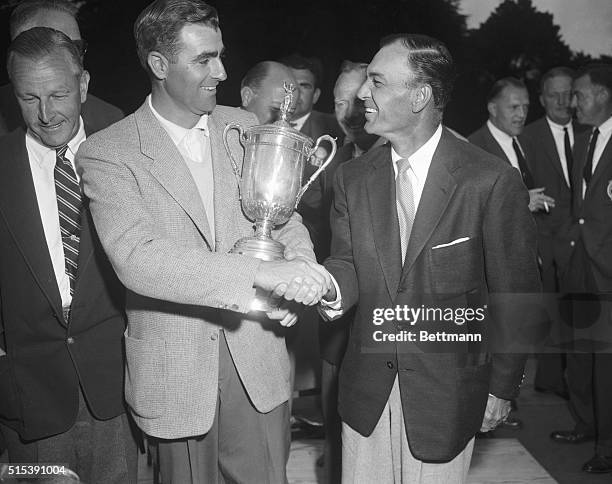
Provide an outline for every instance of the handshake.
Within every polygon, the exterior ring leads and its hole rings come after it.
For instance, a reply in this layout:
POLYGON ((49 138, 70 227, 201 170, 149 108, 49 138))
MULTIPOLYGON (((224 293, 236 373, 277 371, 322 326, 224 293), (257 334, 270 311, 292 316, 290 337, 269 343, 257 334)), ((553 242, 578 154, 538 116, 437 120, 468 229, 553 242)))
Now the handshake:
POLYGON ((335 299, 335 289, 330 275, 324 267, 306 258, 293 256, 282 260, 262 262, 255 278, 255 286, 267 291, 271 291, 276 295, 287 300, 311 306, 316 304, 327 294, 331 299, 335 299))

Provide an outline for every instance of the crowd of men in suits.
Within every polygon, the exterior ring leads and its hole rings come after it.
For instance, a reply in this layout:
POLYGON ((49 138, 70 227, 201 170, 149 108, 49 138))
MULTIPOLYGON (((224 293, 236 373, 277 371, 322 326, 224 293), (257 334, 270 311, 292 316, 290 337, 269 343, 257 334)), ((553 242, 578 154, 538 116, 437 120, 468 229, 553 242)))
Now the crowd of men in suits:
MULTIPOLYGON (((63 462, 88 483, 135 483, 141 433, 155 447, 163 483, 286 482, 293 375, 292 354, 301 341, 300 328, 318 327, 323 411, 326 429, 325 460, 329 482, 466 482, 476 433, 522 425, 510 412, 522 382, 526 353, 515 350, 517 336, 544 321, 548 330, 539 347, 537 388, 568 396, 576 428, 552 432, 553 441, 571 444, 596 440, 595 455, 582 468, 589 473, 612 472, 612 335, 609 329, 612 305, 612 66, 591 64, 577 73, 561 66, 543 74, 540 87, 545 116, 525 128, 529 102, 526 86, 516 78, 497 80, 488 98, 489 121, 466 141, 441 123, 456 73, 446 45, 425 35, 402 34, 386 37, 370 64, 344 61, 334 87, 335 116, 313 110, 321 92, 321 67, 317 60, 298 56, 255 64, 241 81, 241 108, 216 105, 217 86, 226 79, 220 21, 214 8, 200 0, 156 0, 143 10, 133 26, 138 56, 152 87, 141 107, 129 115, 88 93, 89 74, 83 65, 86 45, 79 32, 74 4, 60 0, 24 0, 12 11, 7 68, 11 84, 0 88, 0 126, 9 133, 0 138, 0 406, 0 434, 12 463, 63 462), (314 139, 330 133, 340 146, 331 164, 306 193, 292 218, 272 233, 285 247, 284 260, 264 261, 229 252, 237 239, 252 234, 252 222, 244 214, 229 157, 243 158, 239 140, 230 138, 227 152, 221 136, 226 125, 235 121, 245 127, 276 122, 289 83, 298 86, 291 127, 314 139), (455 324, 452 320, 406 321, 393 308, 434 308, 453 311, 483 310, 484 320, 455 324), (272 292, 283 301, 278 309, 261 314, 249 310, 256 291, 272 292), (456 336, 454 340, 397 338, 413 329, 456 336), (395 313, 379 324, 372 319, 381 309, 395 313)), ((324 145, 304 174, 309 176, 330 151, 324 145)))

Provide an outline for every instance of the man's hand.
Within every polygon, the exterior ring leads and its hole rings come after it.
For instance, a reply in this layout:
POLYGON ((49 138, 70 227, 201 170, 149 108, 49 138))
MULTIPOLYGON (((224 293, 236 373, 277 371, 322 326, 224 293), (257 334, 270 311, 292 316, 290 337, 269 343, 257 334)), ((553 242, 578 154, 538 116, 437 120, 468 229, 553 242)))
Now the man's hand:
POLYGON ((529 190, 529 195, 530 199, 529 204, 529 209, 531 212, 540 211, 544 211, 548 213, 551 209, 555 207, 555 200, 551 197, 544 194, 545 187, 540 187, 529 190))
POLYGON ((502 399, 489 395, 482 424, 480 430, 482 432, 487 432, 493 430, 507 418, 511 409, 511 401, 502 399))
POLYGON ((266 314, 268 318, 274 320, 278 320, 280 325, 286 327, 290 327, 297 323, 300 314, 303 307, 297 304, 292 302, 284 301, 280 308, 276 310, 268 312, 266 314))
POLYGON ((284 297, 287 301, 295 301, 307 305, 315 305, 327 293, 332 285, 331 277, 325 269, 315 262, 301 257, 295 257, 291 260, 263 261, 260 265, 255 277, 255 286, 267 291, 274 291, 275 295, 284 297))

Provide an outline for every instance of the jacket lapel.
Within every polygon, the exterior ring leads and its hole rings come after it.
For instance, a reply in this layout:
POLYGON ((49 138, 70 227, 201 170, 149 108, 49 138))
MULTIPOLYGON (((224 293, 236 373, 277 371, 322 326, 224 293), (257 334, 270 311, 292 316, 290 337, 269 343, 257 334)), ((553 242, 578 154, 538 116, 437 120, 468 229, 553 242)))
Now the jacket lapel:
POLYGON ((486 136, 488 147, 487 151, 497 156, 509 164, 512 164, 508 158, 503 149, 497 141, 493 136, 489 129, 487 125, 485 125, 484 128, 486 136))
POLYGON ((444 130, 441 139, 433 156, 432 160, 416 214, 409 241, 402 273, 402 279, 406 277, 426 243, 437 226, 455 190, 457 185, 455 180, 449 171, 454 160, 454 152, 451 141, 453 135, 444 130))
POLYGON ((380 154, 378 158, 374 159, 367 179, 367 192, 371 222, 376 249, 390 296, 393 299, 397 293, 401 272, 401 249, 399 229, 395 199, 395 192, 394 171, 392 166, 390 146, 380 149, 380 154))
POLYGON ((15 240, 17 246, 34 278, 45 296, 58 315, 62 315, 62 303, 50 256, 48 250, 43 250, 47 245, 37 200, 25 142, 25 132, 21 129, 12 135, 13 149, 9 149, 14 162, 4 164, 7 171, 3 174, 12 182, 5 186, 4 192, 0 197, 8 226, 15 240))
POLYGON ((214 245, 204 207, 198 190, 187 166, 178 150, 164 129, 159 123, 146 102, 135 113, 135 119, 139 130, 142 153, 152 160, 149 170, 164 188, 184 210, 194 223, 206 241, 210 249, 214 250, 214 245))
POLYGON ((585 198, 587 197, 588 193, 597 183, 603 172, 607 169, 609 164, 612 159, 612 137, 607 143, 602 153, 594 171, 591 179, 587 187, 587 193, 585 193, 585 198))
MULTIPOLYGON (((546 153, 548 161, 550 162, 561 178, 565 183, 567 187, 567 181, 564 174, 559 153, 558 153, 554 137, 548 122, 544 118, 543 122, 545 123, 544 129, 542 130, 543 134, 542 140, 543 142, 544 152, 546 153)), ((534 162, 538 162, 538 160, 533 160, 534 162)))

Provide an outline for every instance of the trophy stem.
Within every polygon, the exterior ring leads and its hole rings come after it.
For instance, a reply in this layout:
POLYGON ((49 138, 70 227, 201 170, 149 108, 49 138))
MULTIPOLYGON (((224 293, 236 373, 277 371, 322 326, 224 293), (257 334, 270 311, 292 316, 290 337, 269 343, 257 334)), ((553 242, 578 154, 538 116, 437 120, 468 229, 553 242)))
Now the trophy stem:
POLYGON ((260 238, 267 239, 271 239, 271 232, 274 226, 274 225, 271 221, 267 219, 257 220, 255 224, 255 237, 260 238))

